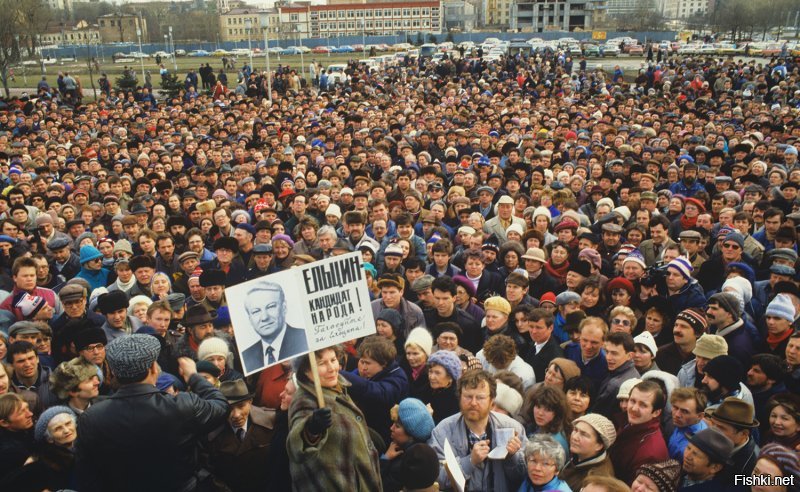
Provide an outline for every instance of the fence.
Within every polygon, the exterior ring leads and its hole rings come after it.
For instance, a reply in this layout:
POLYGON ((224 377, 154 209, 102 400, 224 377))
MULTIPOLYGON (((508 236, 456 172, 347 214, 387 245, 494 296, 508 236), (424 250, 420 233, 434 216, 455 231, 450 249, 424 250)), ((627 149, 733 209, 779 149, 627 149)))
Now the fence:
MULTIPOLYGON (((408 32, 404 34, 389 36, 351 36, 316 38, 272 39, 268 42, 270 47, 306 46, 310 48, 321 46, 342 46, 358 44, 394 44, 406 42, 414 44, 419 40, 417 32, 408 32)), ((565 37, 570 37, 580 41, 592 39, 592 31, 579 32, 549 31, 547 32, 529 33, 488 32, 452 33, 452 41, 457 44, 466 41, 481 43, 487 38, 492 37, 502 40, 540 38, 544 40, 554 40, 565 37)), ((113 43, 93 46, 80 45, 55 48, 43 48, 43 56, 61 58, 69 57, 86 59, 88 53, 98 58, 109 58, 117 53, 127 53, 140 50, 137 43, 113 43)), ((675 41, 677 31, 621 32, 607 31, 606 39, 627 36, 643 42, 675 41)), ((248 42, 220 42, 208 41, 204 42, 175 43, 175 48, 188 51, 199 50, 213 51, 217 49, 231 50, 248 47, 248 42)), ((142 44, 142 52, 150 54, 160 51, 168 51, 163 43, 142 44)), ((250 44, 251 48, 264 48, 263 39, 253 39, 250 44)), ((433 35, 438 43, 444 42, 449 38, 447 33, 433 35)), ((422 33, 423 42, 431 42, 430 34, 422 33)))

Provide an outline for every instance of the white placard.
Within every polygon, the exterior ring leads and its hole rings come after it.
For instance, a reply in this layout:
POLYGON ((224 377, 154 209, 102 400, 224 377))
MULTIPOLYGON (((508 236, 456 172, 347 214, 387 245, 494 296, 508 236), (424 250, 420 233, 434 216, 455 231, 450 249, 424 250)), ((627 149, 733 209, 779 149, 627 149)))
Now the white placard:
POLYGON ((301 266, 249 281, 227 288, 225 292, 235 336, 245 375, 250 375, 267 367, 312 351, 376 333, 376 329, 360 252, 354 252, 301 266))
POLYGON ((466 485, 466 479, 457 458, 450 445, 449 441, 445 437, 444 447, 445 467, 446 465, 451 481, 451 486, 458 492, 464 492, 466 485))

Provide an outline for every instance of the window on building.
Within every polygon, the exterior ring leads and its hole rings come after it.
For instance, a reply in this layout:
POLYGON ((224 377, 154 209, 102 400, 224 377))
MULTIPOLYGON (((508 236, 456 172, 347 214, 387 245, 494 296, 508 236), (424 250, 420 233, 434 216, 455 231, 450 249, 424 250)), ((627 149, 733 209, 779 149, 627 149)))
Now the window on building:
POLYGON ((383 21, 375 21, 375 27, 378 28, 383 28, 383 21))
POLYGON ((402 9, 398 8, 394 8, 396 9, 393 9, 393 15, 396 17, 400 17, 402 14, 402 9))
POLYGON ((392 17, 392 10, 390 9, 384 9, 384 17, 392 17))
POLYGON ((411 9, 407 8, 403 8, 405 9, 402 9, 402 15, 405 17, 409 17, 411 14, 411 9))
POLYGON ((382 15, 383 11, 380 9, 375 9, 374 12, 374 16, 377 17, 382 17, 382 15))
POLYGON ((372 18, 373 16, 373 10, 369 9, 365 11, 365 14, 366 18, 372 18))
POLYGON ((430 14, 430 9, 428 8, 422 8, 422 16, 429 16, 430 14))
POLYGON ((327 11, 324 11, 320 12, 320 18, 322 19, 326 19, 328 18, 328 14, 327 11))
POLYGON ((373 22, 371 21, 366 21, 365 26, 366 24, 366 29, 372 29, 373 27, 373 22))
POLYGON ((347 18, 354 18, 355 16, 355 14, 353 10, 348 10, 347 13, 347 18))
POLYGON ((345 17, 345 11, 341 10, 337 11, 337 17, 340 19, 344 19, 345 17))
POLYGON ((338 27, 340 30, 344 30, 346 27, 346 23, 342 21, 338 23, 338 27))
POLYGON ((420 9, 416 8, 415 8, 413 9, 412 10, 412 14, 410 14, 414 17, 419 17, 420 15, 420 9))

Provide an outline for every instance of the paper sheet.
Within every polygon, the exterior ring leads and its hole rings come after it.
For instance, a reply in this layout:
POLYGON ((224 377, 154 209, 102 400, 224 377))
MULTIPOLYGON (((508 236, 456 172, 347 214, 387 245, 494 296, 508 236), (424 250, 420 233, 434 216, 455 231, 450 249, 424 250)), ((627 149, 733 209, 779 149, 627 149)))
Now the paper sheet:
POLYGON ((445 438, 444 447, 445 465, 453 488, 458 492, 462 492, 465 490, 466 480, 457 458, 450 445, 449 441, 445 438))
POLYGON ((507 449, 507 445, 510 439, 514 437, 514 430, 511 428, 502 428, 496 429, 495 433, 496 447, 491 450, 488 456, 489 459, 497 460, 501 460, 506 458, 508 454, 507 449))

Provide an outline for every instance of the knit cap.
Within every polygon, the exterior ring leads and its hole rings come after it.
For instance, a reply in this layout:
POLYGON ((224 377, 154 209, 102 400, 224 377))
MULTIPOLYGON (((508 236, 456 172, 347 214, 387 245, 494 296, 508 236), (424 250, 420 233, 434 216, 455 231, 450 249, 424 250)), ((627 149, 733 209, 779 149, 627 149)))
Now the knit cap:
POLYGON ((418 399, 414 398, 406 398, 399 403, 397 411, 397 419, 409 435, 419 442, 427 442, 430 437, 435 425, 434 421, 428 409, 424 403, 418 399))
POLYGON ((132 246, 130 242, 126 239, 121 239, 115 242, 113 253, 114 251, 115 255, 118 252, 125 252, 133 256, 132 246))
POLYGON ((704 372, 719 382, 721 386, 730 390, 738 389, 744 374, 744 370, 739 360, 732 356, 728 355, 721 355, 710 360, 705 367, 704 372))
POLYGON ((727 355, 728 351, 728 344, 724 337, 717 335, 709 334, 705 334, 696 340, 695 348, 693 350, 693 354, 710 360, 722 355, 727 355))
POLYGON ((523 405, 523 399, 519 392, 500 381, 496 381, 496 396, 494 402, 496 406, 506 411, 512 416, 518 415, 523 405))
POLYGON ((89 245, 85 245, 80 248, 80 264, 82 265, 90 261, 98 258, 102 258, 102 254, 96 247, 89 245))
POLYGON ((658 351, 658 348, 655 340, 652 334, 648 331, 644 331, 638 335, 634 339, 634 343, 643 345, 649 350, 652 356, 656 355, 658 351))
POLYGON ((414 345, 420 348, 428 356, 430 356, 433 344, 433 340, 429 331, 423 327, 417 327, 411 331, 406 339, 404 346, 406 348, 410 345, 414 345))
POLYGON ((770 303, 765 311, 765 315, 784 319, 790 322, 793 322, 795 318, 796 312, 793 304, 788 296, 783 294, 778 294, 770 303))
POLYGON ((731 232, 726 235, 722 241, 723 244, 729 242, 733 242, 737 244, 741 248, 743 248, 745 239, 741 233, 737 232, 731 232))
POLYGON ((32 295, 21 290, 14 298, 14 307, 20 311, 24 319, 31 319, 43 308, 47 301, 43 297, 32 295))
POLYGON ((460 378, 462 371, 461 361, 454 352, 446 350, 439 350, 430 355, 428 362, 429 367, 435 364, 442 366, 454 381, 458 380, 460 378))
POLYGON ((647 268, 644 257, 638 248, 630 251, 623 261, 623 265, 628 262, 632 262, 638 264, 645 269, 647 268))
POLYGON ((554 358, 550 363, 550 365, 555 364, 559 369, 563 375, 564 381, 568 381, 570 379, 581 375, 580 369, 575 362, 569 359, 565 358, 554 358))
POLYGON ((574 420, 573 425, 579 422, 583 422, 592 427, 599 436, 606 450, 608 450, 614 443, 617 436, 614 425, 608 418, 602 415, 594 413, 589 413, 574 420))
POLYGON ((620 386, 617 395, 617 399, 628 399, 633 388, 635 386, 642 381, 642 379, 636 378, 631 378, 624 381, 620 386))
POLYGON ((197 358, 199 361, 204 360, 211 356, 219 356, 227 358, 230 351, 227 343, 223 339, 216 337, 210 337, 201 342, 197 350, 197 358))
POLYGON ((400 469, 401 484, 405 490, 425 490, 432 486, 437 480, 440 466, 439 458, 436 453, 431 447, 424 443, 419 443, 408 448, 401 456, 400 469))
POLYGON ((381 310, 375 320, 382 320, 391 325, 395 334, 398 334, 402 326, 402 318, 400 314, 397 310, 390 308, 385 308, 381 310))
POLYGON ((738 320, 741 315, 741 309, 742 301, 738 294, 731 292, 720 292, 713 295, 709 298, 709 303, 716 303, 723 309, 732 315, 734 320, 738 320))
POLYGON ((696 308, 687 308, 680 312, 675 318, 687 322, 694 330, 695 334, 701 334, 705 332, 707 328, 707 321, 705 313, 701 310, 696 308))
POLYGON ((693 280, 692 276, 693 268, 691 264, 687 258, 683 257, 678 257, 671 261, 666 267, 674 269, 683 276, 686 280, 690 282, 693 280))
POLYGON ((77 418, 74 412, 69 407, 62 405, 56 405, 58 406, 53 406, 45 410, 40 416, 36 423, 34 431, 34 437, 37 442, 44 442, 46 439, 46 434, 49 423, 53 418, 61 414, 66 414, 70 415, 74 418, 77 418))
POLYGON ((788 449, 780 444, 774 443, 770 443, 762 447, 758 459, 766 459, 777 465, 781 471, 784 477, 794 477, 794 484, 800 483, 800 459, 796 451, 788 449))
POLYGON ((637 475, 641 474, 651 479, 656 484, 657 488, 660 492, 677 492, 681 469, 680 464, 675 460, 667 460, 667 461, 642 465, 639 469, 637 475))
POLYGON ((504 298, 499 296, 495 296, 489 298, 484 301, 484 311, 493 310, 509 315, 511 312, 511 306, 509 302, 504 298))
POLYGON ((118 378, 136 381, 144 379, 147 375, 149 369, 157 359, 161 349, 160 341, 152 336, 141 334, 134 334, 120 337, 113 340, 106 346, 106 358, 113 373, 118 378))

